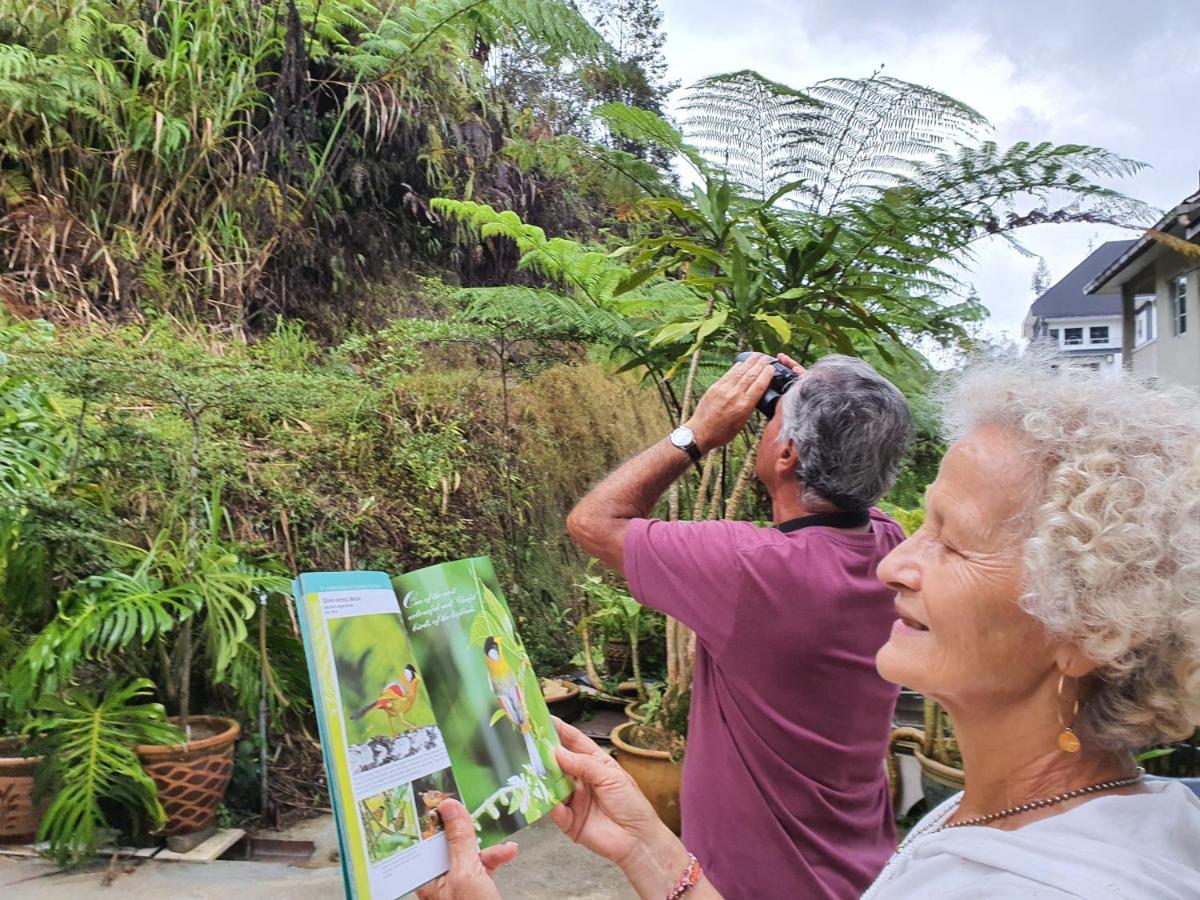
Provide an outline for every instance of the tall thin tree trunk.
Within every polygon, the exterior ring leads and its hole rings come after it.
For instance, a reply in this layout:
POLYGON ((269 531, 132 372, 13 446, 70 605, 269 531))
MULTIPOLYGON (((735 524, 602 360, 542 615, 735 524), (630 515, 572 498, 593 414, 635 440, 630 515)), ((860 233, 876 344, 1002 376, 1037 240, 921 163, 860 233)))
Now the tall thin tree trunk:
POLYGON ((723 489, 725 468, 725 455, 723 453, 719 467, 717 480, 713 487, 710 504, 707 513, 706 518, 712 520, 717 518, 721 508, 721 504, 724 499, 723 489))
POLYGON ((742 499, 748 489, 751 477, 755 469, 755 461, 762 435, 761 431, 755 438, 748 450, 726 506, 725 519, 730 520, 735 519, 742 499))
POLYGON ((696 494, 692 517, 694 521, 700 521, 704 516, 705 502, 714 466, 714 462, 718 455, 715 451, 707 454, 702 470, 701 479, 696 494))
MULTIPOLYGON (((185 400, 184 408, 191 422, 192 434, 190 469, 189 522, 187 547, 188 557, 187 569, 189 581, 194 583, 199 546, 198 532, 200 526, 199 501, 200 447, 201 438, 200 423, 200 411, 193 406, 190 400, 185 400)), ((180 722, 187 741, 191 740, 190 720, 191 684, 191 669, 194 657, 194 614, 184 622, 181 631, 182 649, 179 670, 179 700, 180 722)))
MULTIPOLYGON (((690 686, 694 667, 694 654, 695 636, 685 625, 668 616, 666 627, 666 636, 668 667, 668 683, 677 694, 687 690, 690 686)), ((680 425, 691 415, 697 376, 702 351, 698 348, 691 357, 680 413, 680 425)), ((678 481, 669 492, 668 502, 672 520, 677 520, 679 512, 678 481)), ((707 480, 706 475, 702 475, 701 486, 698 491, 697 504, 702 504, 707 480)), ((711 317, 715 301, 715 295, 710 295, 707 303, 704 319, 711 317)), ((710 473, 711 456, 706 462, 705 473, 710 473)))

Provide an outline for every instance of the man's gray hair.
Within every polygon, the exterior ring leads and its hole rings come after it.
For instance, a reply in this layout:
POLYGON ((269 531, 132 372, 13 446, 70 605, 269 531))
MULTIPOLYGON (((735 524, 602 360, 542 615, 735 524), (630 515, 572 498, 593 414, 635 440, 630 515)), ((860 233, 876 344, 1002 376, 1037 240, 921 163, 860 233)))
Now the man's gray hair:
POLYGON ((833 354, 818 361, 780 399, 783 412, 780 439, 792 441, 798 453, 797 476, 803 485, 806 506, 832 504, 841 510, 854 511, 868 508, 889 490, 912 437, 912 419, 906 400, 899 390, 862 360, 833 354))

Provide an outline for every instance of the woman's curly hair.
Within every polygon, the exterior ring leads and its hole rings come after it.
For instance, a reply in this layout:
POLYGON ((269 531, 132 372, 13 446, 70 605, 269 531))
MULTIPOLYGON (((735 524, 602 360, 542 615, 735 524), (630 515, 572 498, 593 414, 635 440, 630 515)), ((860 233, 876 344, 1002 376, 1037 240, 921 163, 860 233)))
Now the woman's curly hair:
POLYGON ((1020 602, 1056 638, 1074 643, 1099 667, 1080 707, 1076 730, 1094 746, 1131 750, 1184 738, 1200 725, 1200 396, 1186 389, 1145 384, 1129 376, 1108 377, 1056 363, 1034 352, 1019 359, 979 363, 945 384, 942 395, 947 433, 952 440, 979 426, 993 424, 1009 428, 1028 445, 1042 477, 1025 531, 1025 590, 1020 602))

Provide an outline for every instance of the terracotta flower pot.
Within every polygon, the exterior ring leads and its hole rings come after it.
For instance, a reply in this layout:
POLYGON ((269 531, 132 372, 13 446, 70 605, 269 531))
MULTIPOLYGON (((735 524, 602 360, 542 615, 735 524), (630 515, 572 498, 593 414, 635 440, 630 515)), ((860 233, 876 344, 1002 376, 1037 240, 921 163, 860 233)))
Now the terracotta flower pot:
POLYGON ((582 700, 579 686, 571 682, 560 679, 547 679, 542 681, 543 695, 550 713, 568 723, 576 721, 582 712, 582 700))
POLYGON ((158 833, 164 836, 173 836, 203 830, 215 822, 232 774, 235 744, 240 734, 240 725, 233 719, 208 716, 189 716, 193 732, 199 731, 202 736, 181 746, 139 745, 135 748, 144 769, 156 784, 159 799, 168 817, 158 833))
POLYGON ((643 749, 630 744, 627 739, 628 731, 639 724, 631 721, 618 726, 609 734, 616 751, 616 760, 632 777, 649 800, 662 821, 675 833, 679 835, 681 828, 680 797, 682 773, 682 763, 672 759, 671 754, 664 751, 643 749))
POLYGON ((34 839, 40 822, 42 810, 41 805, 35 805, 33 798, 35 769, 42 762, 42 757, 22 757, 18 755, 23 742, 18 739, 0 739, 0 844, 26 843, 34 839))

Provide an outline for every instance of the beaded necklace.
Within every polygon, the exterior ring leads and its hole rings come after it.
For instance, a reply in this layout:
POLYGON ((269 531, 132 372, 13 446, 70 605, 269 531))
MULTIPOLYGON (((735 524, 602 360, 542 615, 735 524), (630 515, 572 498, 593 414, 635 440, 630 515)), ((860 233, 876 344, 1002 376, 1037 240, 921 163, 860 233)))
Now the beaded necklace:
POLYGON ((1133 775, 1122 779, 1111 780, 1076 789, 1011 807, 997 812, 978 816, 952 823, 943 822, 936 830, 986 824, 996 820, 1018 814, 1048 807, 1082 796, 1103 791, 1118 789, 1136 784, 1141 781, 1145 773, 1144 768, 1138 767, 1133 775))

